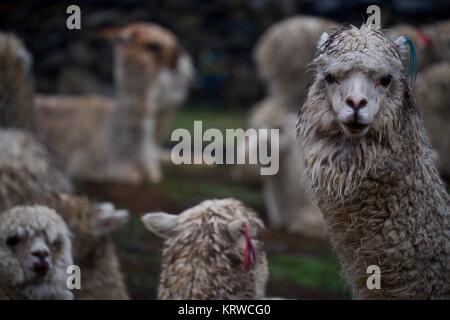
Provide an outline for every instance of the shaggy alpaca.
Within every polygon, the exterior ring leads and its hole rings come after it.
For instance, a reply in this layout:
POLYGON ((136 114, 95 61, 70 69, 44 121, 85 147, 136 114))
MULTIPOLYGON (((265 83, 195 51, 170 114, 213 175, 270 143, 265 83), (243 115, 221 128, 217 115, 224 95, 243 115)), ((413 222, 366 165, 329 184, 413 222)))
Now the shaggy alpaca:
POLYGON ((165 213, 153 213, 143 216, 143 222, 149 230, 157 235, 166 239, 162 256, 162 268, 158 293, 158 299, 258 299, 263 298, 268 275, 266 256, 261 242, 256 238, 258 231, 263 225, 254 212, 235 199, 206 200, 194 207, 183 212, 178 216, 165 213))
POLYGON ((83 281, 82 290, 77 290, 75 294, 77 299, 127 299, 128 296, 112 241, 107 235, 127 222, 128 214, 125 210, 116 210, 111 204, 95 205, 81 197, 63 193, 60 190, 61 175, 51 166, 43 147, 36 142, 29 134, 13 129, 0 130, 0 210, 5 210, 17 205, 31 204, 40 204, 55 209, 64 219, 74 234, 74 259, 76 264, 80 266, 83 274, 83 281))
POLYGON ((181 49, 175 36, 168 30, 154 24, 144 23, 135 23, 119 29, 105 31, 105 36, 115 41, 115 64, 114 69, 117 97, 113 99, 99 96, 37 96, 35 100, 38 132, 56 158, 58 165, 66 169, 69 174, 79 179, 136 183, 143 181, 158 182, 161 177, 159 165, 159 147, 171 125, 177 109, 186 98, 189 84, 192 78, 193 70, 189 56, 181 49))
POLYGON ((254 52, 254 58, 256 62, 260 76, 266 83, 268 87, 270 95, 275 96, 282 100, 282 105, 293 111, 297 109, 303 98, 311 75, 307 71, 308 64, 313 57, 315 51, 314 46, 321 33, 339 27, 337 23, 325 19, 306 16, 297 16, 282 21, 271 26, 259 39, 254 52))
POLYGON ((406 78, 401 56, 407 45, 406 39, 402 37, 393 42, 379 31, 363 26, 359 29, 353 26, 349 26, 329 35, 323 33, 318 44, 318 52, 313 62, 315 73, 305 102, 301 110, 298 129, 308 183, 326 220, 331 240, 341 260, 345 275, 356 298, 414 298, 418 299, 435 298, 450 299, 450 198, 432 161, 430 148, 420 112, 406 78), (372 265, 378 265, 381 271, 381 289, 370 290, 366 285, 368 277, 367 268, 372 265))
MULTIPOLYGON (((279 170, 277 174, 269 176, 261 176, 264 193, 264 198, 270 224, 274 227, 286 227, 288 231, 315 238, 323 239, 325 235, 324 224, 320 211, 310 200, 303 185, 298 183, 302 176, 302 171, 298 164, 298 159, 301 153, 296 143, 295 124, 298 116, 285 110, 278 99, 272 97, 264 100, 256 105, 252 111, 250 122, 251 127, 258 129, 273 128, 280 129, 279 142, 274 141, 270 143, 279 143, 280 159, 279 170)), ((238 152, 245 152, 248 159, 248 152, 257 152, 258 144, 263 141, 250 135, 250 140, 246 143, 239 146, 238 152)), ((248 166, 239 165, 236 169, 243 170, 248 166)))
MULTIPOLYGON (((122 210, 116 210, 110 205, 98 205, 92 204, 86 199, 70 194, 72 187, 69 181, 53 166, 47 155, 45 148, 35 140, 33 136, 25 131, 24 124, 31 123, 28 119, 33 113, 32 95, 17 97, 18 91, 7 92, 0 90, 0 95, 9 97, 0 106, 0 118, 4 120, 3 126, 17 128, 13 129, 0 129, 0 212, 15 206, 40 204, 56 210, 63 218, 74 234, 75 258, 75 263, 81 267, 86 276, 83 276, 84 289, 76 291, 76 298, 93 297, 100 299, 108 298, 123 299, 128 297, 124 283, 111 240, 107 235, 126 221, 128 213, 122 210), (23 112, 19 113, 20 118, 5 115, 11 115, 17 101, 23 102, 23 112), (89 278, 89 274, 97 274, 103 275, 89 278), (91 291, 90 287, 103 289, 91 291), (103 253, 101 258, 99 252, 103 253), (22 99, 27 99, 27 103, 22 99)), ((0 47, 0 68, 5 71, 0 74, 0 80, 1 88, 17 88, 28 85, 28 79, 15 73, 29 74, 29 62, 22 53, 24 49, 15 37, 10 35, 0 34, 0 44, 4 41, 10 44, 5 47, 0 47)))
POLYGON ((0 214, 0 299, 60 299, 69 300, 73 299, 73 295, 66 285, 67 277, 66 270, 72 263, 71 243, 70 234, 66 225, 62 219, 55 211, 43 206, 18 206, 0 214))
POLYGON ((417 99, 424 115, 424 121, 427 129, 430 134, 432 147, 437 151, 438 167, 446 177, 450 177, 450 128, 449 124, 450 118, 450 62, 433 65, 419 74, 416 85, 417 91, 417 99))

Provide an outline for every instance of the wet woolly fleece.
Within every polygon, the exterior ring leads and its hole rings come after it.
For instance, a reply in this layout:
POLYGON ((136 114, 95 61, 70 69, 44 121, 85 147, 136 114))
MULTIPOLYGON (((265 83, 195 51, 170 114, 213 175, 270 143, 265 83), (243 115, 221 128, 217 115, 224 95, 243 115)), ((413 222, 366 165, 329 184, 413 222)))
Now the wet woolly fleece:
POLYGON ((421 114, 405 76, 405 68, 400 59, 402 48, 390 40, 380 31, 350 26, 336 32, 328 37, 321 37, 317 54, 313 62, 315 72, 312 83, 301 111, 298 126, 299 141, 304 152, 303 162, 306 168, 306 180, 320 207, 327 223, 332 243, 341 261, 344 274, 356 298, 367 299, 385 298, 406 299, 450 299, 450 198, 431 158, 431 153, 421 114), (324 71, 337 66, 348 70, 381 71, 387 69, 393 74, 393 80, 376 119, 364 137, 351 139, 343 134, 330 105, 325 89, 324 71), (378 265, 381 270, 381 290, 370 290, 366 287, 367 269, 371 265, 378 265))

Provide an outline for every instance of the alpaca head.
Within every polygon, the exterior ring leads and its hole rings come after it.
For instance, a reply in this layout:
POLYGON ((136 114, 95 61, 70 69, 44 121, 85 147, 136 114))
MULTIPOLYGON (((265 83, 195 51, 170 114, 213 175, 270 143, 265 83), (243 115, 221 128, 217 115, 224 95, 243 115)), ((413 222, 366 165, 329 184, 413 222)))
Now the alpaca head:
POLYGON ((162 70, 166 70, 175 71, 179 66, 179 64, 185 64, 185 52, 181 47, 175 35, 167 29, 152 23, 133 23, 123 27, 108 29, 103 32, 104 36, 112 40, 114 44, 116 57, 116 79, 121 89, 124 85, 127 89, 146 89, 162 70))
POLYGON ((24 127, 28 129, 33 128, 33 107, 33 82, 31 77, 32 73, 32 57, 20 40, 12 34, 0 33, 0 125, 4 127, 24 127))
POLYGON ((317 107, 317 113, 322 113, 322 117, 318 120, 323 130, 328 130, 343 135, 348 138, 357 138, 365 136, 369 131, 378 133, 394 122, 393 118, 397 111, 398 105, 397 101, 402 98, 404 82, 404 66, 401 59, 403 52, 406 48, 405 40, 402 36, 394 42, 388 39, 382 32, 370 28, 363 25, 360 29, 352 26, 339 30, 330 36, 325 33, 320 37, 317 55, 313 62, 315 70, 315 85, 320 86, 324 95, 321 105, 317 107))
POLYGON ((82 259, 88 256, 99 241, 125 225, 128 222, 129 214, 127 210, 117 210, 112 203, 105 203, 95 204, 94 207, 88 203, 85 203, 86 207, 78 203, 79 210, 72 210, 69 215, 64 215, 63 217, 72 231, 75 239, 74 244, 74 257, 77 259, 82 259))
POLYGON ((301 109, 298 127, 298 135, 305 162, 307 183, 313 190, 325 192, 321 193, 335 200, 354 195, 363 178, 381 162, 388 159, 382 155, 380 148, 387 146, 398 150, 404 144, 398 141, 411 138, 408 134, 420 135, 421 127, 419 123, 418 111, 405 76, 405 67, 401 60, 408 48, 407 38, 400 37, 394 43, 380 31, 364 26, 360 28, 349 26, 329 35, 325 33, 320 37, 317 54, 312 64, 315 73, 304 104, 301 109))
POLYGON ((225 299, 227 294, 243 298, 259 298, 263 296, 268 275, 266 257, 262 242, 258 238, 259 231, 263 228, 263 223, 259 220, 254 212, 235 199, 223 199, 221 200, 208 200, 177 215, 162 213, 151 213, 144 216, 143 221, 146 227, 155 234, 166 239, 165 248, 163 254, 163 270, 161 282, 164 289, 173 292, 159 294, 173 297, 188 298, 186 289, 192 285, 192 280, 197 288, 192 291, 194 295, 209 294, 206 292, 213 292, 209 298, 225 299), (178 276, 173 275, 167 278, 164 276, 166 268, 174 268, 179 271, 178 276), (193 263, 197 264, 198 270, 192 269, 193 263))
POLYGON ((69 230, 61 217, 54 210, 41 206, 18 206, 0 214, 0 281, 10 287, 27 288, 25 295, 30 295, 29 298, 63 298, 70 297, 71 293, 66 290, 65 272, 68 266, 72 264, 71 242, 69 230), (49 283, 58 287, 49 287, 49 283), (55 293, 60 291, 62 295, 55 293))

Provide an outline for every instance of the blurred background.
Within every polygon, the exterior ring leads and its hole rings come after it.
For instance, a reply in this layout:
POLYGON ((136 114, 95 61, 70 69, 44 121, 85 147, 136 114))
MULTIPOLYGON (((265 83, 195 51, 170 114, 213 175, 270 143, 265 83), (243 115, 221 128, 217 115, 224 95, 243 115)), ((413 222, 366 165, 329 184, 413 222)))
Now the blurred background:
MULTIPOLYGON (((196 77, 188 99, 178 113, 173 128, 193 128, 193 120, 202 120, 205 128, 244 128, 248 126, 248 114, 250 107, 267 95, 266 89, 257 72, 252 53, 258 39, 273 23, 298 14, 304 14, 329 18, 338 22, 349 22, 359 26, 367 17, 365 12, 368 5, 377 3, 381 8, 381 22, 383 27, 401 23, 423 25, 450 18, 450 0, 395 0, 387 1, 365 0, 324 0, 320 1, 296 0, 168 0, 164 1, 122 0, 92 0, 88 1, 0 1, 0 30, 13 32, 22 38, 34 57, 34 74, 36 91, 42 93, 79 94, 92 93, 110 96, 114 93, 112 68, 113 58, 112 46, 98 36, 98 31, 106 27, 123 25, 136 21, 152 21, 172 30, 192 57, 196 70, 196 77), (66 8, 70 3, 81 6, 81 30, 70 31, 66 27, 66 8)), ((155 299, 162 242, 142 228, 138 215, 155 210, 177 213, 207 198, 237 197, 266 218, 266 210, 260 181, 236 181, 232 176, 230 166, 207 167, 182 165, 163 168, 163 180, 160 184, 137 186, 109 185, 79 182, 79 191, 101 201, 112 201, 118 206, 130 209, 135 215, 127 226, 114 235, 129 290, 134 299, 155 299)), ((264 237, 269 257, 270 277, 267 295, 289 298, 350 298, 340 278, 338 262, 327 242, 269 226, 264 237)), ((170 147, 170 141, 164 145, 170 147)))

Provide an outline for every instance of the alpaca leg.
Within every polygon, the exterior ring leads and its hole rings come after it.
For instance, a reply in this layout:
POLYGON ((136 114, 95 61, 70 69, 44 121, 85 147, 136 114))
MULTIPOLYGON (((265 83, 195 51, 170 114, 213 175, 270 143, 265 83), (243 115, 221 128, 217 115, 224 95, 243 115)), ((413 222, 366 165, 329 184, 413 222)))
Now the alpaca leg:
POLYGON ((264 197, 267 213, 268 219, 271 226, 278 228, 283 226, 283 220, 280 213, 277 198, 275 194, 274 185, 270 179, 266 179, 263 184, 263 189, 264 197))

